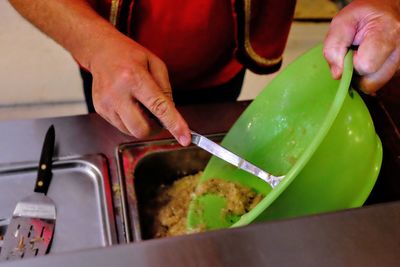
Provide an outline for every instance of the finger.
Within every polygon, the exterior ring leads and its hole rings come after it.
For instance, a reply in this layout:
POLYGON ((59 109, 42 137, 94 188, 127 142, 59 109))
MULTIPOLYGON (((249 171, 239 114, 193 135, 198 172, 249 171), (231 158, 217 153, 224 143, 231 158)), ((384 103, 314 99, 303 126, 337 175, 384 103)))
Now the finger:
POLYGON ((360 77, 359 84, 360 89, 364 92, 368 94, 373 94, 391 79, 398 69, 400 64, 400 49, 396 49, 387 59, 383 64, 379 70, 374 73, 365 75, 360 77))
POLYGON ((377 31, 373 33, 366 34, 360 44, 358 50, 354 54, 353 58, 354 66, 355 70, 361 75, 366 75, 376 73, 388 59, 395 49, 395 43, 392 41, 387 39, 385 32, 381 31, 377 31))
POLYGON ((108 115, 102 114, 100 114, 105 120, 118 129, 125 134, 130 135, 132 135, 131 134, 127 128, 125 126, 117 113, 113 112, 112 113, 108 115))
POLYGON ((149 55, 149 71, 157 84, 161 89, 161 90, 166 96, 172 100, 172 91, 169 79, 168 72, 166 65, 157 57, 153 55, 149 55))
POLYGON ((178 140, 180 144, 185 146, 190 144, 190 132, 187 124, 183 118, 177 110, 171 99, 162 93, 160 89, 152 78, 149 73, 143 71, 140 75, 142 80, 139 84, 141 86, 135 89, 132 93, 135 98, 139 101, 153 114, 157 117, 167 130, 169 130, 174 137, 178 140))
POLYGON ((129 133, 137 138, 143 138, 149 135, 150 129, 148 124, 143 116, 142 112, 136 101, 129 99, 123 99, 117 110, 118 114, 129 133))
POLYGON ((112 125, 113 125, 117 128, 122 132, 128 135, 132 135, 131 134, 122 121, 120 117, 117 113, 113 112, 112 117, 112 125))
POLYGON ((341 76, 343 70, 344 58, 349 48, 352 44, 356 33, 356 27, 357 23, 354 17, 346 14, 342 14, 334 18, 331 24, 328 32, 324 41, 324 56, 328 63, 330 67, 332 76, 335 79, 339 79, 341 76))
POLYGON ((103 97, 103 95, 98 92, 102 90, 96 90, 96 82, 94 82, 93 93, 93 101, 94 107, 97 113, 112 125, 118 129, 122 132, 126 134, 131 135, 131 134, 126 127, 122 121, 119 116, 115 111, 114 105, 115 101, 116 98, 112 96, 106 97, 108 98, 103 97))

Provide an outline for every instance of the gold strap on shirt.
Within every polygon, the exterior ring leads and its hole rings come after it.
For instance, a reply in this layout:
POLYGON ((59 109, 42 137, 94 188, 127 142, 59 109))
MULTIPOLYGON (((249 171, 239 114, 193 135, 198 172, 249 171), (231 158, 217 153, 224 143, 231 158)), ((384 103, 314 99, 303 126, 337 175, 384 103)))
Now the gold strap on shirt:
POLYGON ((270 66, 278 64, 282 59, 282 55, 276 58, 268 59, 261 56, 257 53, 254 50, 251 44, 250 39, 250 31, 251 9, 251 0, 244 0, 244 13, 245 18, 244 33, 244 46, 247 53, 257 64, 266 66, 270 66))
POLYGON ((110 11, 110 15, 109 20, 112 25, 116 26, 117 23, 118 11, 120 3, 120 0, 112 0, 111 5, 110 11))

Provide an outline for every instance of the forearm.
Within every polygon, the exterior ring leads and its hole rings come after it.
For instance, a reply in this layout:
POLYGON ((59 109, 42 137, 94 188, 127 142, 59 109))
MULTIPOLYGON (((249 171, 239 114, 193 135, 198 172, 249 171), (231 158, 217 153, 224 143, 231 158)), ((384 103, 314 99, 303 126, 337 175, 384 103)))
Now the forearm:
POLYGON ((171 87, 169 81, 167 69, 164 62, 144 47, 124 35, 117 30, 107 21, 97 14, 90 4, 89 0, 10 0, 11 4, 25 17, 40 29, 67 49, 78 61, 82 66, 90 71, 93 77, 93 84, 92 88, 94 105, 97 112, 108 121, 123 132, 141 138, 149 134, 150 126, 139 102, 156 116, 161 122, 182 145, 189 145, 191 139, 188 125, 175 107, 171 98, 171 87))
POLYGON ((70 52, 75 59, 85 68, 90 70, 92 58, 101 50, 103 46, 107 45, 107 40, 118 38, 125 38, 110 23, 97 14, 88 0, 36 0, 32 1, 20 0, 10 0, 10 2, 18 12, 45 33, 52 38, 70 52))

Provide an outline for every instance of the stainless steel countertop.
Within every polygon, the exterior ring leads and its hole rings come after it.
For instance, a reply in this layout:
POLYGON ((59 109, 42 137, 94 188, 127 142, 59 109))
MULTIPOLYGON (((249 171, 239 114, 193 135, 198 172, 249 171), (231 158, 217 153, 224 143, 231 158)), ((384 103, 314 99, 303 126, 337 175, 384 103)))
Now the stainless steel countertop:
MULTIPOLYGON (((159 133, 147 139, 138 140, 130 136, 125 135, 109 124, 97 114, 28 120, 4 121, 0 123, 0 165, 19 162, 37 161, 39 159, 44 135, 50 125, 54 124, 56 132, 56 139, 55 156, 60 158, 96 154, 102 154, 107 158, 111 181, 112 185, 119 183, 116 153, 119 145, 123 143, 129 143, 172 138, 170 134, 165 130, 160 129, 159 133)), ((204 133, 215 133, 226 132, 239 115, 250 102, 246 102, 215 104, 181 107, 180 110, 184 116, 188 121, 192 128, 204 133), (224 110, 224 112, 215 112, 219 110, 224 110)), ((125 239, 124 230, 121 222, 123 217, 121 208, 122 204, 119 194, 114 194, 113 202, 119 243, 124 243, 125 239)))
MULTIPOLYGON (((380 204, 341 212, 274 222, 256 224, 241 228, 217 231, 180 237, 146 241, 104 248, 85 250, 46 256, 33 259, 2 263, 2 266, 135 266, 265 266, 269 264, 273 266, 397 266, 400 261, 400 202, 393 202, 386 204, 380 204)), ((38 160, 44 133, 50 124, 54 124, 57 131, 58 157, 101 153, 105 155, 109 162, 111 181, 117 181, 117 172, 115 154, 118 144, 140 141, 120 133, 96 114, 79 116, 19 121, 0 122, 0 164, 13 162, 38 160)), ((193 129, 204 134, 226 132, 249 102, 181 107, 181 111, 193 129)), ((167 132, 162 131, 151 139, 171 138, 167 132)), ((116 210, 121 203, 115 202, 116 210)))
POLYGON ((351 266, 397 266, 400 261, 400 248, 399 244, 400 236, 400 202, 390 204, 373 206, 356 210, 277 222, 263 223, 235 229, 217 231, 180 237, 146 241, 127 245, 122 245, 106 248, 54 255, 33 259, 10 262, 1 265, 7 267, 56 266, 61 267, 80 266, 113 267, 126 266, 196 266, 200 267, 239 266, 308 266, 340 267, 351 266))

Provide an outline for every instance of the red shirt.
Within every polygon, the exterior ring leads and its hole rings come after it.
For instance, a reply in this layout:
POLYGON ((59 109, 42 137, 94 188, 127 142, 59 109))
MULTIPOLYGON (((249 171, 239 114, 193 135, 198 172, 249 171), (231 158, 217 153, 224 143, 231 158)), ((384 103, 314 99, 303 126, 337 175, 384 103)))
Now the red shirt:
POLYGON ((198 88, 212 86, 227 82, 237 74, 243 67, 237 60, 234 55, 235 44, 233 12, 230 0, 202 0, 198 1, 188 0, 142 0, 135 3, 131 25, 131 31, 127 34, 154 53, 166 63, 173 88, 182 88, 186 86, 198 88))
POLYGON ((110 20, 119 30, 132 38, 150 50, 165 62, 169 70, 170 80, 174 89, 203 88, 222 84, 228 81, 233 77, 244 67, 258 73, 269 73, 278 70, 282 60, 281 56, 285 46, 295 5, 295 0, 129 0, 95 0, 97 9, 102 16, 110 20))

